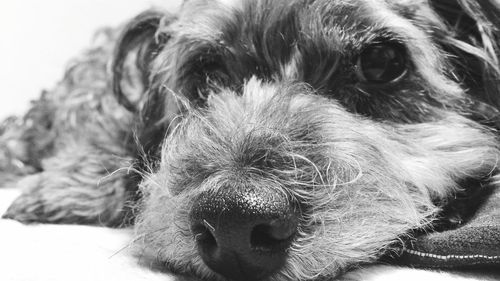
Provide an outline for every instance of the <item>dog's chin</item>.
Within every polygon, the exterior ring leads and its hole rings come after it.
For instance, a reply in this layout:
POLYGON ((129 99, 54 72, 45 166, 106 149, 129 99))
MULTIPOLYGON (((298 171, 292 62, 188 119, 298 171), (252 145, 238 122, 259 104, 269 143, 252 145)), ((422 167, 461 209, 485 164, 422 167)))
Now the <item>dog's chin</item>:
POLYGON ((165 261, 164 266, 169 272, 177 276, 183 276, 187 278, 191 278, 196 280, 213 281, 230 281, 214 272, 204 265, 205 264, 196 266, 192 263, 186 263, 180 264, 178 260, 170 260, 165 261))
MULTIPOLYGON (((163 263, 163 267, 173 274, 181 277, 179 280, 184 280, 182 276, 188 280, 217 281, 241 281, 227 278, 215 272, 209 268, 204 264, 200 264, 196 265, 190 262, 186 263, 182 262, 178 260, 168 260, 163 263)), ((281 272, 276 273, 266 277, 259 279, 240 279, 243 281, 282 281, 299 280, 292 277, 286 275, 281 272)), ((334 279, 339 274, 330 273, 327 275, 323 275, 320 277, 315 277, 300 279, 302 281, 312 281, 330 279, 334 279)))

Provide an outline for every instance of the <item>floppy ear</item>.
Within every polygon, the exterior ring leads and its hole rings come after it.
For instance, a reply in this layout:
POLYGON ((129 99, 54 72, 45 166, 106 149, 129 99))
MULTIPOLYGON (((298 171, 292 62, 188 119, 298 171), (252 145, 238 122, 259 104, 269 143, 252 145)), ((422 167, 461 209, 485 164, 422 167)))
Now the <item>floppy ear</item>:
POLYGON ((161 22, 167 24, 175 18, 173 16, 156 10, 149 10, 140 14, 133 19, 126 25, 117 42, 115 49, 112 65, 112 71, 113 77, 112 84, 114 93, 119 103, 132 112, 138 112, 144 104, 149 86, 150 73, 152 60, 156 57, 168 39, 156 34, 161 22))
POLYGON ((116 44, 112 66, 113 78, 112 82, 113 90, 118 102, 134 114, 136 118, 136 126, 134 130, 138 147, 137 156, 149 163, 157 154, 164 138, 170 121, 166 116, 175 115, 166 111, 177 111, 167 104, 167 98, 165 94, 154 86, 152 82, 154 74, 152 70, 154 66, 154 61, 171 38, 159 29, 167 27, 175 18, 172 14, 153 10, 141 13, 129 22, 124 29, 116 44))
POLYGON ((449 33, 440 34, 440 40, 445 50, 451 54, 451 59, 455 67, 454 76, 468 88, 470 95, 474 97, 469 106, 471 112, 478 116, 472 116, 492 126, 500 127, 499 109, 500 105, 500 51, 499 47, 500 31, 500 1, 496 0, 431 0, 430 4, 439 15, 443 18, 450 29, 449 33))

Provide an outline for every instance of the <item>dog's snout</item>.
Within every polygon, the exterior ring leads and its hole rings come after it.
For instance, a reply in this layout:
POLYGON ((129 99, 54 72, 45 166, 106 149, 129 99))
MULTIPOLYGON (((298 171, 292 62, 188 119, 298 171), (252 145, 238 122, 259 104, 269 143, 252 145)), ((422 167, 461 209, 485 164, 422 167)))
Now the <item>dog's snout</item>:
POLYGON ((286 194, 276 190, 268 189, 242 188, 223 188, 216 192, 203 192, 196 198, 190 214, 191 228, 195 238, 200 256, 209 268, 231 280, 260 280, 279 270, 285 262, 288 250, 297 230, 298 218, 298 213, 286 194))

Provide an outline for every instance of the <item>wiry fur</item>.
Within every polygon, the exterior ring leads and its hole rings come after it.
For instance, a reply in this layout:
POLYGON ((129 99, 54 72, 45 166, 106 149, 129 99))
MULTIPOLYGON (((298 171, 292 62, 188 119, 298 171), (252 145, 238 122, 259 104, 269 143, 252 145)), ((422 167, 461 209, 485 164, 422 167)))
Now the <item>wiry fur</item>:
POLYGON ((397 1, 342 0, 336 1, 236 1, 229 6, 220 2, 187 0, 177 15, 152 10, 140 15, 123 28, 120 36, 108 34, 110 40, 89 52, 70 69, 60 85, 37 101, 22 122, 5 122, 1 139, 3 177, 26 176, 17 183, 26 190, 5 215, 26 222, 36 221, 120 224, 133 213, 127 202, 137 200, 136 187, 139 182, 136 227, 138 249, 144 255, 155 258, 174 272, 196 276, 205 280, 227 280, 206 265, 198 254, 189 219, 193 203, 202 192, 247 186, 266 194, 270 189, 283 194, 300 212, 299 224, 284 267, 266 280, 318 280, 335 276, 356 265, 375 261, 415 230, 430 229, 436 221, 443 220, 456 195, 474 192, 484 184, 499 184, 491 180, 497 174, 500 95, 498 48, 500 2, 495 0, 397 1), (404 46, 408 60, 408 72, 400 81, 377 85, 361 81, 356 74, 356 59, 368 45, 387 41, 404 46), (113 65, 107 65, 112 51, 114 55, 113 65))
POLYGON ((221 92, 210 101, 207 112, 193 112, 172 132, 162 153, 162 164, 157 172, 144 182, 145 200, 136 228, 146 248, 178 271, 195 270, 202 279, 214 277, 197 255, 187 216, 194 198, 202 191, 218 189, 242 170, 248 171, 246 180, 251 186, 282 189, 291 199, 299 202, 303 216, 298 237, 291 249, 288 262, 280 275, 273 276, 272 280, 307 280, 329 275, 355 263, 366 262, 375 258, 394 243, 394 239, 411 229, 426 227, 437 210, 431 199, 444 199, 458 187, 456 180, 471 175, 480 178, 487 177, 497 164, 496 137, 472 122, 453 113, 437 122, 400 126, 390 126, 350 116, 337 104, 312 96, 308 89, 262 85, 252 78, 244 87, 243 94, 239 98, 234 92, 221 92), (168 227, 165 222, 175 221, 176 227, 168 227))

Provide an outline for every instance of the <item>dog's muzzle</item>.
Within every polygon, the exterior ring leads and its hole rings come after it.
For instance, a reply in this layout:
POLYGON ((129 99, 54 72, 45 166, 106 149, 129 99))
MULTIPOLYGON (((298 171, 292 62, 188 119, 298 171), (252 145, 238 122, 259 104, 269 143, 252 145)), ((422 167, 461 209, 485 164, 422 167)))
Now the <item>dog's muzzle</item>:
POLYGON ((207 266, 216 272, 231 280, 260 280, 276 272, 284 265, 289 247, 296 234, 298 221, 298 215, 296 209, 285 193, 278 190, 263 188, 227 186, 217 191, 203 191, 195 200, 190 214, 191 228, 195 238, 199 254, 207 266))

